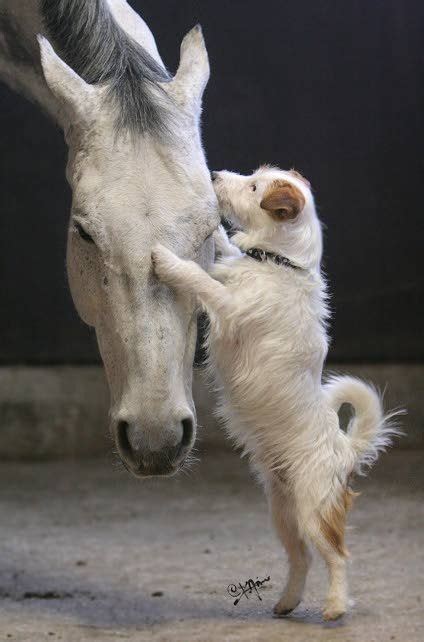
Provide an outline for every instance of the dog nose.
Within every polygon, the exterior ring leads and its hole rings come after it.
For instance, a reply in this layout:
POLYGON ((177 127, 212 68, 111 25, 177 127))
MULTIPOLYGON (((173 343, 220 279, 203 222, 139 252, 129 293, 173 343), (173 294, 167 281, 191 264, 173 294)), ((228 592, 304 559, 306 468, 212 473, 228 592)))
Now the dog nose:
POLYGON ((168 475, 174 473, 183 461, 193 445, 194 433, 194 421, 192 415, 187 417, 166 428, 140 426, 134 422, 120 420, 116 427, 116 443, 119 455, 124 464, 130 472, 139 477, 158 475, 168 475))
POLYGON ((211 179, 213 183, 218 177, 219 175, 219 172, 215 171, 211 171, 211 179))

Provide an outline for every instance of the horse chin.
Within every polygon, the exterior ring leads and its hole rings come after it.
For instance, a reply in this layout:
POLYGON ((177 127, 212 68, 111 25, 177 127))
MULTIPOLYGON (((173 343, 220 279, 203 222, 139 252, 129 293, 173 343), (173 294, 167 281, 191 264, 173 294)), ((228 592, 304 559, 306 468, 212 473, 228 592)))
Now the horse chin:
POLYGON ((134 477, 138 479, 145 479, 161 477, 171 477, 176 475, 184 466, 185 460, 176 465, 168 465, 164 467, 144 466, 140 467, 136 469, 129 466, 126 462, 122 460, 122 463, 127 471, 134 477))

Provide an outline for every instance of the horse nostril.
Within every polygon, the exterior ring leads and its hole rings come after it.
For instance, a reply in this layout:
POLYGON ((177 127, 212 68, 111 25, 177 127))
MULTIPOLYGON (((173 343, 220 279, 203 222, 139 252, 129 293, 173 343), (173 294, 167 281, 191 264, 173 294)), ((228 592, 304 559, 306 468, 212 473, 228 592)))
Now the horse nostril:
POLYGON ((191 443, 193 435, 193 419, 190 417, 182 420, 183 435, 181 442, 181 449, 188 447, 191 443))
POLYGON ((160 427, 160 425, 146 426, 142 429, 138 424, 121 420, 117 421, 114 433, 118 453, 126 468, 137 475, 150 475, 169 474, 179 466, 191 447, 195 433, 195 424, 192 416, 188 416, 178 422, 174 421, 172 427, 166 423, 160 427))
POLYGON ((117 439, 119 447, 122 453, 127 456, 131 455, 132 451, 128 436, 128 432, 129 424, 125 421, 119 421, 117 428, 117 439))

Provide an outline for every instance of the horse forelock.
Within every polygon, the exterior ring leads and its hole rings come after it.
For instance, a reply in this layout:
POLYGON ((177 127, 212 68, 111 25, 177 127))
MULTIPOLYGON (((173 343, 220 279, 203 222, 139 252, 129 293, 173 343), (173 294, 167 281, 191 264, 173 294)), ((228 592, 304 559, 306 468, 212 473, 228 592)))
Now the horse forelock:
POLYGON ((129 36, 116 22, 105 0, 41 0, 41 9, 47 33, 63 60, 89 84, 106 84, 109 90, 107 96, 117 104, 116 126, 118 130, 126 129, 135 134, 148 131, 155 134, 162 134, 167 130, 171 112, 171 104, 164 91, 160 89, 159 83, 168 82, 171 78, 166 69, 155 60, 145 49, 129 36))

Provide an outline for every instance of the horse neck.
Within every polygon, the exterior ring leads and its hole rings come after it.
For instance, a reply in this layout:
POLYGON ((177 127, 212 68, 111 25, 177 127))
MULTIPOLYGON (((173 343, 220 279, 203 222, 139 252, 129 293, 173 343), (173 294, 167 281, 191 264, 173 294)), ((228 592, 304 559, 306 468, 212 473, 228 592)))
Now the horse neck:
POLYGON ((0 79, 11 88, 36 103, 56 121, 60 120, 58 106, 44 79, 41 68, 37 34, 43 33, 42 20, 39 8, 39 0, 25 0, 25 2, 16 2, 16 0, 0 0, 0 79))

